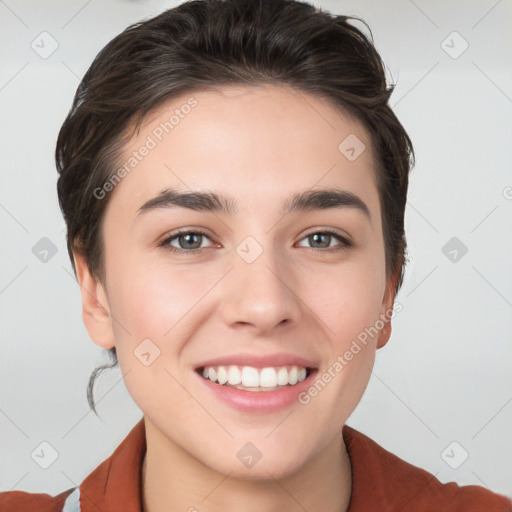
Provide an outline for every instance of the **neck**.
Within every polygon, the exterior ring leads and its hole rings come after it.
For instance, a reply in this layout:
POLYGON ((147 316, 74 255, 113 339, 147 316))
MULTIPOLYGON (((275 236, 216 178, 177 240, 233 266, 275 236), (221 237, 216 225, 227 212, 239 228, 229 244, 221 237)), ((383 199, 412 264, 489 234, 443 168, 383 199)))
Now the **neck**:
POLYGON ((321 451, 295 472, 282 479, 269 478, 264 480, 252 480, 235 478, 218 472, 206 466, 176 445, 162 434, 154 425, 145 418, 147 447, 142 468, 142 512, 165 512, 169 510, 227 512, 243 510, 247 512, 259 512, 263 510, 270 512, 286 510, 292 512, 302 512, 306 510, 320 510, 328 512, 345 512, 349 506, 352 482, 350 460, 345 447, 341 431, 321 451))

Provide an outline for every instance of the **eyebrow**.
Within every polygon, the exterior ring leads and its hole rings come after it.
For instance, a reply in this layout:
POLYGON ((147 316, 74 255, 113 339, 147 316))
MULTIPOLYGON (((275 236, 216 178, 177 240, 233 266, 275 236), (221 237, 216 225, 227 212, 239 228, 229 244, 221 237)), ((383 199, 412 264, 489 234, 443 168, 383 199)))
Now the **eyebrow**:
MULTIPOLYGON (((154 210, 165 208, 186 208, 198 211, 221 213, 232 216, 238 212, 237 203, 233 198, 212 192, 201 192, 197 191, 181 192, 175 189, 164 189, 157 196, 144 203, 138 210, 138 215, 154 210)), ((286 200, 279 214, 283 216, 293 212, 305 212, 315 210, 324 210, 336 208, 351 208, 360 211, 371 221, 371 215, 369 209, 362 199, 351 192, 334 188, 327 188, 318 190, 309 190, 298 193, 286 200)))

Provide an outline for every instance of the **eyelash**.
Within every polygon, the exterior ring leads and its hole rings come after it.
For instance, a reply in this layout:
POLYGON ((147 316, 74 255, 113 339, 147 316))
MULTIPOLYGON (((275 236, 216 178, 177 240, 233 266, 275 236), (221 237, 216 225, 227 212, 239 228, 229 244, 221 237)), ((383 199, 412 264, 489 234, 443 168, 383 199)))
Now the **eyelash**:
MULTIPOLYGON (((169 251, 178 254, 197 254, 206 248, 192 249, 183 249, 174 247, 170 245, 170 242, 182 235, 190 234, 203 236, 209 238, 208 234, 199 229, 197 230, 185 230, 176 232, 162 241, 159 245, 169 251)), ((335 232, 326 230, 327 231, 319 230, 307 234, 300 240, 304 240, 316 234, 320 234, 333 237, 339 241, 341 245, 327 248, 309 248, 313 251, 327 252, 345 250, 352 247, 352 243, 344 237, 335 232)))

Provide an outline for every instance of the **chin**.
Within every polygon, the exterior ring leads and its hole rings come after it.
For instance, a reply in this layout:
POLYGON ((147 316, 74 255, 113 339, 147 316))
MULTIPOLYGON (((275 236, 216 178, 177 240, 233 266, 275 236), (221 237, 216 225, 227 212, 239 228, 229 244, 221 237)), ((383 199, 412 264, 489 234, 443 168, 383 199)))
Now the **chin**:
POLYGON ((285 478, 297 472, 306 464, 308 459, 306 451, 307 449, 304 443, 288 442, 281 440, 277 443, 265 441, 241 441, 242 437, 238 437, 227 445, 219 450, 219 446, 213 447, 211 452, 201 454, 199 461, 204 465, 222 474, 229 475, 229 477, 243 480, 260 481, 285 478))
POLYGON ((235 466, 227 464, 222 464, 218 467, 214 467, 215 470, 223 474, 229 475, 230 478, 252 481, 266 481, 276 479, 280 480, 288 477, 299 471, 305 462, 303 459, 289 458, 290 453, 285 453, 281 458, 277 453, 270 457, 262 458, 251 467, 246 467, 237 460, 235 466))

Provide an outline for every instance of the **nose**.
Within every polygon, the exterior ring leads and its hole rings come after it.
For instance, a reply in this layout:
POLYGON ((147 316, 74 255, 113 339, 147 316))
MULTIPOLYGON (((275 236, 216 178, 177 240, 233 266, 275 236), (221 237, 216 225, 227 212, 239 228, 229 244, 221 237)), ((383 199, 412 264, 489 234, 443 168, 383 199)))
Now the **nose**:
POLYGON ((291 269, 281 254, 279 258, 272 249, 266 248, 255 261, 249 263, 235 253, 235 261, 233 269, 223 281, 223 297, 221 311, 224 322, 230 326, 251 328, 255 334, 261 336, 269 333, 278 326, 295 325, 299 320, 301 313, 301 301, 297 293, 298 285, 291 269))

